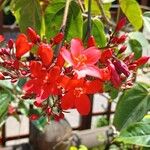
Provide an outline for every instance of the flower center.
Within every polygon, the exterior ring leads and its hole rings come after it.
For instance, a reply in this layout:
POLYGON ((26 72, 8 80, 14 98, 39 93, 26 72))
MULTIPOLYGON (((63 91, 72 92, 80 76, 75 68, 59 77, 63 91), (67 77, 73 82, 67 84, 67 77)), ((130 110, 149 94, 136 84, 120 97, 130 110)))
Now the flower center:
POLYGON ((79 97, 86 92, 85 91, 83 88, 79 87, 78 87, 74 89, 74 95, 77 97, 79 97))
POLYGON ((84 65, 87 60, 87 57, 84 55, 83 54, 79 55, 79 56, 75 58, 76 63, 79 65, 84 65))

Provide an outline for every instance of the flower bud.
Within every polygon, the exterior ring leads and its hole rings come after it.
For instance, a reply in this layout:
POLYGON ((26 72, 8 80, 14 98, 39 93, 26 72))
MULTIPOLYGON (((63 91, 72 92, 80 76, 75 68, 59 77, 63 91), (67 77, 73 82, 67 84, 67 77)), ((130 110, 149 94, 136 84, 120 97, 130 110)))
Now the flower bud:
POLYGON ((120 31, 126 23, 126 18, 122 18, 117 24, 115 31, 116 32, 120 31))
POLYGON ((119 44, 124 43, 127 37, 125 34, 120 37, 118 39, 117 43, 119 44))
POLYGON ((59 33, 53 38, 53 42, 54 44, 58 44, 63 40, 64 36, 65 35, 61 32, 59 33))
POLYGON ((138 67, 139 67, 143 65, 148 61, 150 57, 147 56, 143 56, 134 62, 137 66, 138 67))
POLYGON ((4 80, 5 79, 4 75, 0 72, 0 80, 4 80))
POLYGON ((32 43, 36 44, 38 40, 38 37, 36 32, 30 27, 28 27, 27 31, 27 35, 29 39, 30 39, 32 43))
POLYGON ((96 46, 96 42, 94 37, 92 36, 91 35, 88 39, 87 43, 87 47, 89 47, 96 46))
POLYGON ((42 107, 42 103, 40 103, 36 101, 35 100, 34 105, 37 107, 42 107))
POLYGON ((0 35, 0 43, 4 41, 4 39, 5 39, 3 35, 0 35))
POLYGON ((13 47, 14 43, 13 39, 10 39, 8 42, 8 46, 11 50, 13 47))
POLYGON ((110 59, 112 57, 113 53, 113 49, 109 48, 105 50, 104 50, 101 55, 100 60, 102 63, 106 63, 108 59, 110 59))
POLYGON ((119 73, 123 73, 127 78, 130 74, 130 72, 126 64, 122 61, 115 60, 113 64, 114 64, 116 69, 118 72, 119 73))
POLYGON ((32 120, 36 120, 40 117, 36 114, 33 114, 29 116, 29 119, 32 120))
POLYGON ((124 52, 126 50, 127 46, 123 45, 120 49, 118 53, 120 54, 124 52))

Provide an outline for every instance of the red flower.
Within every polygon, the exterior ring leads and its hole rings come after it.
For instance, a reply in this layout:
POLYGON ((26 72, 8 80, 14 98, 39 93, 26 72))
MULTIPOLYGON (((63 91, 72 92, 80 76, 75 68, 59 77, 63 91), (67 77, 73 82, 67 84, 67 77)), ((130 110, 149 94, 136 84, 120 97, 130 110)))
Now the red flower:
POLYGON ((71 46, 70 50, 72 51, 68 51, 65 47, 62 48, 62 52, 61 53, 63 57, 67 62, 68 63, 72 66, 73 66, 74 71, 77 73, 78 77, 79 78, 86 77, 84 76, 89 75, 91 76, 100 78, 99 69, 95 65, 98 61, 100 57, 100 51, 94 47, 91 47, 87 49, 84 49, 82 41, 79 39, 72 39, 71 42, 71 46))
POLYGON ((33 60, 30 64, 31 77, 32 79, 26 82, 23 88, 27 93, 28 94, 34 94, 36 95, 36 99, 37 103, 41 103, 45 100, 51 95, 58 95, 59 93, 59 89, 58 89, 56 81, 59 76, 60 72, 60 68, 56 66, 54 66, 51 70, 47 71, 42 65, 41 63, 34 61, 33 60))
POLYGON ((79 79, 77 80, 70 80, 70 81, 67 88, 66 86, 67 93, 62 97, 61 106, 64 110, 72 108, 76 108, 81 115, 86 115, 90 112, 91 106, 89 96, 88 98, 87 94, 93 94, 98 92, 102 92, 103 90, 103 82, 99 81, 101 80, 86 81, 83 79, 79 79))
POLYGON ((42 61, 45 66, 49 66, 50 65, 53 58, 53 51, 50 45, 43 43, 41 43, 38 49, 38 54, 40 57, 42 61))
POLYGON ((21 34, 17 37, 16 44, 16 57, 19 58, 29 51, 32 47, 32 44, 28 42, 27 38, 25 34, 21 34))
POLYGON ((107 49, 105 49, 102 53, 100 58, 100 62, 104 63, 108 62, 106 61, 111 58, 113 54, 113 49, 109 48, 107 49))

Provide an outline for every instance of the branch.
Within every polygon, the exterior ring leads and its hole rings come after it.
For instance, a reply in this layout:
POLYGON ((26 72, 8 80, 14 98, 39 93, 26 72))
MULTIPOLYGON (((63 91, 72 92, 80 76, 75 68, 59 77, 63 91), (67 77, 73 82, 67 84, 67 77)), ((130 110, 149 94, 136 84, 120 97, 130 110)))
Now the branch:
POLYGON ((82 12, 85 12, 83 5, 81 1, 82 0, 77 0, 81 8, 82 12))
POLYGON ((115 28, 116 26, 116 24, 110 21, 105 14, 105 13, 102 0, 94 0, 96 1, 99 8, 101 12, 101 14, 105 22, 109 25, 115 28))

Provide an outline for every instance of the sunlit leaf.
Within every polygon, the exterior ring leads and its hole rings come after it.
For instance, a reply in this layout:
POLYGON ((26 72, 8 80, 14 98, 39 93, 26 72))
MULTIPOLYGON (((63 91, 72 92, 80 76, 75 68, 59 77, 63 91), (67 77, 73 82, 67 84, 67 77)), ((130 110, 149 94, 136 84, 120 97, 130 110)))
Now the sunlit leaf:
POLYGON ((142 12, 140 7, 137 1, 135 0, 119 0, 120 6, 125 15, 126 15, 128 19, 135 28, 137 30, 138 30, 142 27, 143 23, 142 16, 142 12))

